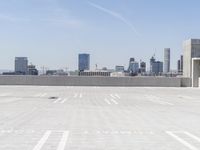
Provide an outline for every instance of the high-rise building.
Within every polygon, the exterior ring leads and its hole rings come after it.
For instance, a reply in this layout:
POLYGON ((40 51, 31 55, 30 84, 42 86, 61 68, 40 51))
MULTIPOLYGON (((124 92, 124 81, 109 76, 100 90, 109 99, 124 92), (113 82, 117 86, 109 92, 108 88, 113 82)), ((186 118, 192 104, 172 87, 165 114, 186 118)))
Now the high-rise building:
POLYGON ((164 73, 166 73, 170 72, 170 48, 165 48, 164 51, 164 73))
POLYGON ((183 72, 183 55, 181 55, 180 62, 180 72, 183 72))
POLYGON ((154 57, 154 55, 150 60, 150 73, 154 75, 158 75, 162 73, 163 73, 163 62, 157 61, 156 60, 154 57))
POLYGON ((15 73, 18 74, 26 75, 28 72, 28 58, 26 57, 15 57, 15 73))
POLYGON ((179 73, 183 73, 183 55, 181 55, 181 56, 177 63, 177 70, 179 73))
POLYGON ((183 73, 184 77, 192 77, 192 58, 200 57, 200 39, 190 39, 186 41, 185 41, 183 45, 184 52, 183 61, 183 73))
POLYGON ((79 71, 90 70, 90 55, 88 54, 79 54, 78 63, 78 69, 79 71))
POLYGON ((177 70, 180 74, 181 70, 181 61, 179 59, 177 62, 177 70))
POLYGON ((136 62, 134 58, 130 58, 128 72, 132 75, 137 75, 139 71, 139 64, 140 63, 136 62))
POLYGON ((140 73, 145 73, 146 71, 146 63, 144 62, 140 62, 140 73))

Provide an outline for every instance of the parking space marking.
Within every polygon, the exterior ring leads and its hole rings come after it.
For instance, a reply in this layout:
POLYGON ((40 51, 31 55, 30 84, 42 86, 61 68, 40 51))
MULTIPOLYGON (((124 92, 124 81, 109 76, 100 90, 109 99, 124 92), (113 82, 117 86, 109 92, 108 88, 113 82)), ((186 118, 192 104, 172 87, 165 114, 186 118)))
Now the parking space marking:
POLYGON ((111 97, 115 99, 116 97, 112 94, 110 94, 110 98, 111 97))
POLYGON ((59 98, 52 103, 58 103, 62 104, 66 102, 68 99, 69 98, 63 98, 65 99, 61 98, 59 98))
POLYGON ((200 138, 190 133, 185 131, 184 134, 185 134, 190 137, 194 139, 199 142, 200 142, 200 138))
POLYGON ((112 99, 110 99, 114 104, 118 105, 118 102, 116 100, 112 99))
POLYGON ((117 94, 115 94, 115 98, 116 96, 119 100, 120 99, 122 98, 117 94))
POLYGON ((108 104, 111 105, 111 102, 107 99, 105 97, 104 101, 108 104))
POLYGON ((65 148, 66 143, 69 135, 69 131, 65 131, 63 134, 63 135, 59 144, 57 148, 57 150, 64 150, 65 148))
POLYGON ((199 149, 189 143, 175 134, 174 133, 170 131, 166 131, 167 134, 172 137, 176 140, 181 143, 185 146, 189 148, 191 150, 199 150, 199 149))
POLYGON ((33 150, 41 150, 41 149, 47 140, 51 133, 51 131, 46 131, 46 133, 44 135, 37 144, 34 148, 33 150))
POLYGON ((66 99, 62 100, 60 103, 62 104, 66 102, 68 100, 66 99))
POLYGON ((63 99, 59 98, 58 99, 53 102, 56 103, 57 103, 63 99))

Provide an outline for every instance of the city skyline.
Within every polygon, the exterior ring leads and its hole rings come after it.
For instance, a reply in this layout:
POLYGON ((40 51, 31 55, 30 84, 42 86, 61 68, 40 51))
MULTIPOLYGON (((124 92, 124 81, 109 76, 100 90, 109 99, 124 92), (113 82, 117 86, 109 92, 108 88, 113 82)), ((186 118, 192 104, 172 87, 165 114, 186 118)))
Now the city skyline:
POLYGON ((97 63, 99 68, 106 67, 113 68, 117 65, 122 65, 128 67, 128 58, 133 57, 139 61, 140 59, 148 63, 150 58, 155 52, 157 60, 163 61, 163 49, 167 47, 171 48, 171 69, 177 69, 177 61, 183 52, 182 42, 190 38, 198 38, 200 33, 199 27, 200 21, 197 20, 198 14, 198 1, 191 2, 187 1, 181 2, 181 7, 179 7, 180 1, 175 2, 171 0, 166 2, 154 1, 148 2, 143 0, 137 1, 128 1, 124 2, 118 1, 109 1, 103 0, 100 2, 96 0, 84 1, 78 0, 75 2, 72 0, 67 1, 61 0, 31 0, 27 1, 21 0, 0 1, 0 40, 1 38, 0 50, 4 53, 0 57, 0 69, 8 69, 13 70, 13 58, 16 56, 25 56, 33 60, 39 70, 43 66, 50 68, 69 68, 69 70, 76 70, 78 65, 77 58, 77 53, 89 53, 91 56, 91 68, 94 69, 97 63), (193 11, 187 11, 189 6, 193 11))

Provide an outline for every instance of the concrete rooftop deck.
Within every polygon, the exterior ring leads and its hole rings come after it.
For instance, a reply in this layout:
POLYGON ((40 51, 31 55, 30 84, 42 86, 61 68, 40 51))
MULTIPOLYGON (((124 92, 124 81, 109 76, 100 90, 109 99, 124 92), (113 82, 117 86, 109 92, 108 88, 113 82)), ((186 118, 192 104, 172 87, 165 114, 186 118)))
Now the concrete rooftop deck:
POLYGON ((200 89, 184 88, 153 88, 143 87, 139 88, 121 87, 65 87, 31 86, 0 86, 0 150, 200 150, 200 89), (51 97, 55 99, 49 99, 51 97))

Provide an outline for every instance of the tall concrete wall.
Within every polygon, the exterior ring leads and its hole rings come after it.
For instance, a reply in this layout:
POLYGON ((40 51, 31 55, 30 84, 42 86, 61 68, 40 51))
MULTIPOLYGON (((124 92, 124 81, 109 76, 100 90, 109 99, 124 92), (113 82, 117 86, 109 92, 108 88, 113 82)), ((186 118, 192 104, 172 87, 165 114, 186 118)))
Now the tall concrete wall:
MULTIPOLYGON (((165 87, 181 87, 182 83, 182 79, 180 78, 175 78, 155 77, 81 77, 71 76, 67 77, 61 76, 0 76, 0 85, 30 85, 51 86, 140 86, 144 86, 165 87)), ((189 80, 184 79, 184 85, 188 85, 189 80)))
POLYGON ((192 58, 200 58, 200 39, 191 39, 186 41, 185 41, 183 45, 184 53, 183 62, 184 60, 183 69, 183 73, 184 77, 190 77, 191 79, 192 75, 192 58))

